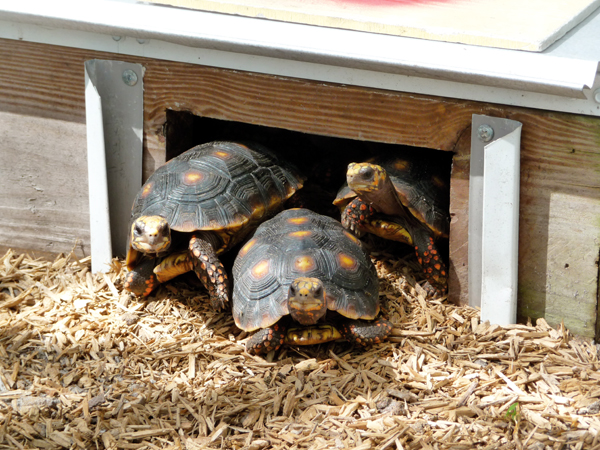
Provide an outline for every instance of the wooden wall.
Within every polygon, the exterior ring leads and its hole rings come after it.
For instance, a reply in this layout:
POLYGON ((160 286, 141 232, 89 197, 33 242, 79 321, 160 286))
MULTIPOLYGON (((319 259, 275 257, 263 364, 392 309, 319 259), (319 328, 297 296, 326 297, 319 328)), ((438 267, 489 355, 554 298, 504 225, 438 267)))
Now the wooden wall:
MULTIPOLYGON (((14 145, 5 147, 0 141, 2 155, 12 154, 11 171, 25 178, 37 174, 49 182, 44 191, 57 207, 47 212, 47 221, 32 220, 27 189, 12 186, 11 201, 0 195, 0 237, 3 242, 20 242, 23 247, 36 248, 42 239, 53 242, 57 251, 69 249, 76 238, 88 245, 87 216, 85 209, 86 175, 84 159, 86 142, 83 138, 84 93, 83 62, 89 58, 116 59, 144 64, 146 70, 144 78, 144 173, 147 177, 165 158, 165 126, 167 109, 185 110, 202 116, 276 127, 316 134, 432 148, 455 152, 451 196, 451 298, 456 301, 467 301, 467 251, 468 183, 471 115, 475 113, 513 119, 523 123, 522 135, 519 276, 519 314, 523 317, 544 317, 552 324, 563 322, 576 334, 593 337, 597 321, 598 279, 598 259, 600 250, 600 119, 513 107, 329 84, 192 65, 15 41, 0 41, 0 58, 3 62, 0 83, 0 130, 7 130, 14 145), (70 126, 73 131, 68 143, 40 138, 38 143, 22 138, 22 128, 30 126, 32 118, 43 119, 49 127, 70 126), (70 241, 58 231, 68 216, 69 226, 70 241), (36 229, 35 239, 20 233, 27 225, 36 229), (15 165, 14 160, 25 154, 32 160, 28 164, 15 165), (62 176, 54 174, 61 167, 67 167, 62 176), (66 195, 70 201, 61 203, 66 195)), ((2 191, 9 189, 2 177, 2 191)))

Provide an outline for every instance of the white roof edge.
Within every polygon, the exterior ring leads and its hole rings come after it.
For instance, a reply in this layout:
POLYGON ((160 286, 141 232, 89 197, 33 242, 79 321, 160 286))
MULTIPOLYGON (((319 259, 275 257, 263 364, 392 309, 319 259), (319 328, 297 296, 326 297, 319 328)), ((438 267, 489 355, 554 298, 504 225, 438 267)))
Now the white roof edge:
POLYGON ((167 7, 160 5, 101 0, 56 0, 52 2, 29 0, 16 2, 0 2, 0 21, 112 35, 122 35, 142 39, 154 39, 185 46, 356 69, 472 84, 573 98, 586 98, 583 90, 592 88, 600 64, 597 60, 441 42, 267 20, 167 7))

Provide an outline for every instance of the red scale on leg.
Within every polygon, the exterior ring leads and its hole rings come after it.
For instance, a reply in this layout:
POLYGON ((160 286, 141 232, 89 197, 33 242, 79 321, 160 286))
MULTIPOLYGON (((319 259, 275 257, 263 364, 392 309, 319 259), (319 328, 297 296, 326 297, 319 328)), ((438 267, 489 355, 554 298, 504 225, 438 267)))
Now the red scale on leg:
POLYGON ((435 246, 435 241, 428 231, 422 229, 414 230, 415 251, 419 262, 423 269, 424 275, 427 281, 426 290, 433 292, 436 295, 444 295, 447 289, 447 285, 446 268, 445 264, 439 256, 438 252, 435 246), (423 251, 419 249, 424 247, 427 249, 423 251))

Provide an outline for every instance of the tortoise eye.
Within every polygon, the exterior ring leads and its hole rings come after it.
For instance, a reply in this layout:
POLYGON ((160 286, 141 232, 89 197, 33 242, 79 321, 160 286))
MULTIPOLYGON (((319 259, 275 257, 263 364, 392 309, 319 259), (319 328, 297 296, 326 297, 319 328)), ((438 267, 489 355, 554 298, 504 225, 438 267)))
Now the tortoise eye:
POLYGON ((314 290, 314 296, 316 297, 320 297, 322 295, 323 291, 323 290, 322 286, 317 286, 314 290))
POLYGON ((360 173, 363 178, 366 179, 372 179, 374 175, 374 170, 370 167, 365 167, 361 169, 360 168, 360 173))
POLYGON ((290 285, 289 290, 290 297, 291 296, 295 296, 296 294, 296 289, 294 285, 290 285))
POLYGON ((143 231, 141 226, 138 224, 137 223, 134 227, 134 235, 139 236, 141 235, 143 231))

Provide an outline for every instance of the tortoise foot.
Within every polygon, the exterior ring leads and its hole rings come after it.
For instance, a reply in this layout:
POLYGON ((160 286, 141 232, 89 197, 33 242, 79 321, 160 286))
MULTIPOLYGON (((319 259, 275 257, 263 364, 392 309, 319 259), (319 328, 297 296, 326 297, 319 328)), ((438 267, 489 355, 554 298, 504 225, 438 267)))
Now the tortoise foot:
POLYGON ((250 337, 246 344, 246 351, 251 354, 261 355, 266 354, 271 351, 279 349, 284 343, 286 336, 286 327, 279 324, 274 324, 272 327, 258 330, 254 335, 250 337))
POLYGON ((353 343, 363 346, 368 346, 373 344, 380 343, 385 340, 392 330, 392 323, 381 317, 373 321, 359 320, 352 320, 344 322, 340 327, 340 332, 345 339, 353 343))
POLYGON ((145 259, 133 269, 126 274, 123 287, 138 297, 147 297, 160 284, 154 272, 154 268, 156 263, 154 259, 145 259))
POLYGON ((364 227, 376 213, 372 207, 357 197, 353 201, 348 204, 342 214, 342 225, 359 237, 364 233, 364 227))

